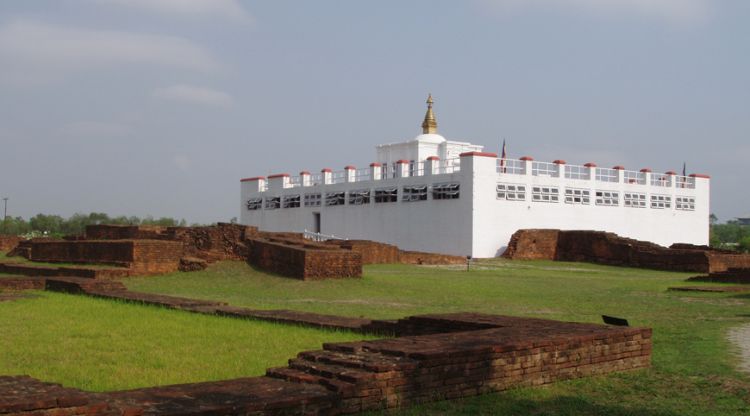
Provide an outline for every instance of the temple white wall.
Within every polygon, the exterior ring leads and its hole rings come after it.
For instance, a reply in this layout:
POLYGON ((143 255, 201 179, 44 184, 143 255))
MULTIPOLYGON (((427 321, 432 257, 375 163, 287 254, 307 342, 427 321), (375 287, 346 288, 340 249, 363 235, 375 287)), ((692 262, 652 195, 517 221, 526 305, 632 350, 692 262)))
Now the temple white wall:
MULTIPOLYGON (((614 232, 620 235, 667 246, 675 242, 708 244, 709 179, 701 175, 684 176, 599 168, 592 166, 571 166, 522 160, 499 160, 492 154, 470 152, 462 155, 458 161, 428 159, 415 165, 397 164, 392 176, 382 178, 379 164, 365 169, 301 176, 277 175, 267 178, 250 178, 241 182, 241 223, 269 231, 295 231, 316 230, 315 213, 320 215, 320 232, 342 238, 375 240, 397 245, 402 249, 481 257, 495 257, 503 252, 513 232, 523 228, 588 229, 614 232), (297 195, 344 192, 347 199, 345 205, 306 207, 301 199, 300 207, 249 210, 246 203, 250 200, 297 195), (436 184, 459 183, 459 198, 434 200, 432 190, 436 184), (499 199, 497 185, 524 186, 523 200, 499 199), (398 202, 374 203, 373 190, 395 186, 398 191, 398 202), (427 200, 403 202, 404 187, 427 185, 427 200), (370 204, 350 205, 348 199, 351 191, 371 189, 370 204), (534 188, 558 190, 558 200, 554 202, 535 201, 534 188), (565 203, 565 190, 588 191, 588 203, 565 203), (643 195, 643 207, 626 206, 625 195, 643 195), (610 192, 609 205, 597 204, 596 191, 610 192), (677 197, 689 202, 678 204, 677 197)), ((571 197, 571 201, 583 202, 585 197, 571 197)))

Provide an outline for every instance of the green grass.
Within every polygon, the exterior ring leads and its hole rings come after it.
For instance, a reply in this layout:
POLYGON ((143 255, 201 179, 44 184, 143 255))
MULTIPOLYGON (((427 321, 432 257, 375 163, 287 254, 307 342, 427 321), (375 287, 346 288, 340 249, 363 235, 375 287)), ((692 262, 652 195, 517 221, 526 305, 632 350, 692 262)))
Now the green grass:
POLYGON ((602 266, 576 263, 507 261, 496 259, 479 262, 469 273, 462 268, 391 265, 367 266, 364 279, 312 281, 306 282, 265 274, 239 262, 218 263, 205 271, 126 280, 128 287, 134 290, 227 301, 234 305, 268 309, 290 309, 375 318, 396 318, 421 313, 471 311, 585 322, 601 322, 601 314, 625 317, 634 325, 652 327, 654 331, 653 369, 558 383, 542 388, 516 390, 456 401, 436 403, 402 410, 402 414, 520 414, 709 415, 750 414, 750 384, 748 377, 735 371, 735 358, 724 335, 730 327, 750 322, 750 295, 668 292, 666 287, 689 284, 683 281, 691 274, 602 266))
POLYGON ((0 375, 27 374, 37 378, 91 391, 106 391, 160 385, 263 375, 267 367, 282 366, 299 351, 320 349, 323 342, 360 340, 366 338, 360 334, 312 329, 271 323, 218 317, 80 296, 38 291, 35 297, 0 303, 0 375))

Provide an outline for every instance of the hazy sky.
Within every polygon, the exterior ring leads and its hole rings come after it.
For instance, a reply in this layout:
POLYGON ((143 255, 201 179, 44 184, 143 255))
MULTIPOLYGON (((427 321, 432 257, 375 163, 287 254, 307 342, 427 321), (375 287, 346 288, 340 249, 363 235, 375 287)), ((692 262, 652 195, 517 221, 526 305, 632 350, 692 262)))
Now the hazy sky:
POLYGON ((681 170, 685 161, 689 172, 712 175, 712 209, 723 221, 750 211, 750 0, 564 0, 380 1, 90 0, 0 1, 0 195, 9 197, 9 215, 29 217, 37 213, 107 212, 112 215, 171 216, 194 222, 214 222, 239 216, 239 178, 352 165, 366 166, 373 161, 375 144, 409 139, 419 134, 426 95, 432 91, 440 132, 448 138, 468 140, 496 152, 505 137, 510 157, 529 155, 539 160, 564 159, 571 163, 597 162, 600 166, 625 165, 627 169, 681 170))

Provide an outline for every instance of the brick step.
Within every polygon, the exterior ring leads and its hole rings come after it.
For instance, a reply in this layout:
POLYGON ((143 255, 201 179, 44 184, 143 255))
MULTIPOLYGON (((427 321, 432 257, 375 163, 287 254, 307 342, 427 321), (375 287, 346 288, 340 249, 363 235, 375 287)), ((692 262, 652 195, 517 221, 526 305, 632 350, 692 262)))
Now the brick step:
POLYGON ((357 385, 363 385, 370 384, 374 381, 377 374, 369 371, 331 364, 326 364, 300 359, 291 359, 289 362, 289 368, 305 372, 314 375, 330 379, 338 380, 357 385))
POLYGON ((400 371, 414 369, 418 367, 418 362, 410 358, 384 355, 379 353, 363 351, 354 354, 332 351, 321 350, 323 351, 309 351, 298 354, 298 358, 309 361, 324 364, 329 364, 338 366, 365 370, 371 372, 380 373, 399 370, 400 371))
POLYGON ((98 268, 84 267, 54 266, 30 264, 0 263, 0 273, 5 273, 36 277, 78 277, 94 279, 108 279, 126 277, 130 275, 130 270, 127 268, 98 268))
POLYGON ((333 379, 318 375, 311 374, 307 372, 286 367, 268 368, 265 376, 273 378, 281 379, 289 382, 321 385, 330 391, 335 392, 344 396, 351 396, 356 390, 354 384, 341 380, 333 379))
POLYGON ((196 311, 210 313, 214 313, 217 308, 227 304, 223 302, 203 300, 185 298, 163 295, 139 292, 128 291, 123 285, 121 290, 111 290, 95 288, 96 289, 86 292, 90 295, 110 299, 114 299, 130 301, 149 305, 160 306, 176 309, 196 311))
POLYGON ((45 280, 40 278, 27 277, 21 276, 4 276, 0 278, 0 291, 4 290, 13 291, 36 290, 44 290, 45 284, 45 280))
POLYGON ((47 290, 71 293, 87 293, 95 291, 115 291, 119 292, 128 290, 120 281, 112 280, 103 280, 74 277, 50 277, 46 279, 45 288, 47 290))

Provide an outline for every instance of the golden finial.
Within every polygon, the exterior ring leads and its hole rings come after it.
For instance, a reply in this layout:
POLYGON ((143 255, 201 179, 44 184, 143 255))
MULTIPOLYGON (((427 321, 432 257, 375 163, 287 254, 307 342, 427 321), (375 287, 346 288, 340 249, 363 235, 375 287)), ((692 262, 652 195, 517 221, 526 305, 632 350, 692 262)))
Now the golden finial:
POLYGON ((433 101, 431 94, 429 94, 426 102, 428 106, 422 126, 423 130, 423 134, 437 134, 437 124, 435 116, 432 109, 433 101))

